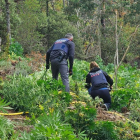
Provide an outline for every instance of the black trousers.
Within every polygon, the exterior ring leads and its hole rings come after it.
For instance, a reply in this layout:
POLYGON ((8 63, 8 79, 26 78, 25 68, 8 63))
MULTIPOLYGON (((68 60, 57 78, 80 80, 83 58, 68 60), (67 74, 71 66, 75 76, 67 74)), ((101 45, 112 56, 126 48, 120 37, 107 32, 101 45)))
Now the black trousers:
POLYGON ((59 63, 58 59, 55 59, 51 61, 51 65, 52 75, 53 79, 56 79, 57 81, 58 77, 59 72, 60 73, 63 84, 64 86, 65 84, 65 90, 66 92, 70 92, 69 83, 69 78, 68 67, 68 63, 66 59, 64 59, 60 62, 59 63))
POLYGON ((101 89, 97 90, 92 90, 90 93, 91 96, 94 100, 96 96, 97 97, 98 95, 98 97, 103 99, 104 103, 107 103, 111 104, 111 97, 108 89, 101 89))

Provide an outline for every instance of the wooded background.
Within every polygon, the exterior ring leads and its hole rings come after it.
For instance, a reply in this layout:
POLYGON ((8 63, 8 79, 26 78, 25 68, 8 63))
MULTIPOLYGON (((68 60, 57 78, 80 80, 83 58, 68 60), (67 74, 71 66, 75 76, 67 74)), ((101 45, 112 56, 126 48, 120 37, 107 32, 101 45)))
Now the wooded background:
POLYGON ((140 0, 0 0, 0 44, 1 52, 2 54, 5 50, 7 42, 11 43, 11 37, 16 42, 18 42, 22 47, 24 51, 24 54, 30 53, 32 51, 38 51, 42 53, 46 53, 47 49, 50 48, 54 41, 60 38, 63 38, 65 34, 71 32, 74 36, 74 41, 76 45, 76 58, 87 60, 94 60, 95 56, 100 56, 105 63, 114 63, 118 66, 121 61, 126 62, 131 62, 140 56, 140 30, 139 26, 140 20, 140 0))

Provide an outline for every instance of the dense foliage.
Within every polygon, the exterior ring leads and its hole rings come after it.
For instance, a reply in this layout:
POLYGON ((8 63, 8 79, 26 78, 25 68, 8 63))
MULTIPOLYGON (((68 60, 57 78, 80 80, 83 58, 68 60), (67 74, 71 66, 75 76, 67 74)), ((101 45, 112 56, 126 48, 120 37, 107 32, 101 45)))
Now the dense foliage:
POLYGON ((128 46, 130 46, 129 51, 125 58, 125 62, 130 62, 137 57, 139 57, 139 37, 140 33, 139 28, 139 18, 140 8, 138 8, 140 4, 138 0, 133 1, 125 0, 118 0, 115 2, 111 0, 108 3, 103 0, 95 1, 89 0, 88 2, 84 0, 67 0, 60 1, 56 0, 52 1, 48 0, 47 2, 44 0, 24 0, 26 1, 18 0, 14 1, 12 0, 8 0, 8 2, 1 0, 0 3, 0 36, 2 39, 2 45, 1 47, 4 51, 7 41, 7 27, 10 27, 10 33, 12 38, 21 45, 24 49, 24 53, 29 53, 33 50, 40 51, 41 53, 45 53, 47 49, 51 46, 56 39, 64 37, 65 34, 69 32, 73 33, 74 37, 74 41, 76 45, 76 57, 88 60, 91 58, 95 58, 98 54, 102 58, 105 63, 113 63, 115 54, 118 45, 118 49, 119 59, 120 61, 125 52, 128 46), (5 8, 9 5, 9 9, 5 8), (9 10, 9 15, 7 11, 7 10, 9 10))
MULTIPOLYGON (((99 140, 102 139, 115 140, 122 139, 126 140, 137 139, 139 136, 140 125, 139 120, 139 91, 138 86, 139 80, 138 76, 135 77, 135 83, 133 80, 134 75, 138 75, 139 75, 139 70, 128 65, 126 66, 122 66, 118 73, 119 82, 118 83, 118 90, 114 89, 111 93, 112 101, 112 105, 110 111, 116 111, 121 112, 123 107, 126 107, 130 113, 127 117, 125 122, 123 121, 119 121, 113 122, 105 120, 104 121, 96 120, 97 111, 95 106, 98 104, 98 100, 93 101, 84 87, 85 83, 85 77, 88 72, 89 66, 88 62, 79 60, 75 60, 74 65, 74 69, 72 77, 69 77, 70 81, 70 87, 72 92, 69 94, 64 91, 64 87, 60 78, 58 81, 52 80, 51 75, 51 70, 44 71, 44 67, 40 72, 36 72, 32 74, 25 75, 17 74, 7 76, 8 80, 5 81, 0 92, 6 102, 2 101, 0 106, 5 106, 7 101, 11 107, 18 111, 29 112, 30 121, 27 125, 31 124, 35 127, 29 132, 20 132, 20 136, 19 139, 60 139, 73 139, 77 140, 88 139, 95 139, 99 140), (123 76, 125 76, 125 84, 123 76)), ((97 58, 98 64, 100 64, 101 68, 107 71, 111 77, 113 75, 113 64, 104 65, 101 59, 97 58)), ((10 137, 18 137, 19 133, 13 134, 13 127, 8 126, 10 135, 10 137)), ((19 64, 19 69, 23 70, 22 69, 19 64)), ((6 131, 7 128, 2 128, 6 131)), ((1 134, 2 137, 5 133, 1 134)), ((18 63, 23 63, 22 61, 18 63)))
POLYGON ((0 0, 0 97, 0 114, 1 114, 12 107, 14 111, 22 111, 29 114, 25 121, 25 126, 32 126, 30 132, 26 131, 21 131, 15 128, 16 125, 11 121, 0 115, 0 139, 5 140, 9 139, 34 140, 34 139, 43 140, 49 139, 56 140, 100 140, 104 139, 111 140, 137 140, 140 136, 140 81, 139 77, 140 73, 139 69, 140 65, 140 49, 139 45, 140 31, 139 22, 140 18, 140 4, 139 0, 109 0, 111 1, 100 0, 96 1, 92 0, 45 0, 0 0), (45 69, 43 56, 57 38, 62 38, 69 32, 74 35, 75 49, 75 58, 73 69, 73 75, 69 77, 71 94, 66 93, 60 77, 58 81, 52 79, 51 74, 51 70, 46 71, 45 69), (100 68, 107 72, 112 77, 114 82, 113 89, 110 93, 112 100, 112 104, 109 113, 113 113, 117 116, 121 116, 122 119, 111 121, 107 119, 98 119, 99 113, 97 107, 102 101, 98 97, 93 101, 85 88, 85 78, 89 70, 89 62, 94 60, 99 64, 100 68))

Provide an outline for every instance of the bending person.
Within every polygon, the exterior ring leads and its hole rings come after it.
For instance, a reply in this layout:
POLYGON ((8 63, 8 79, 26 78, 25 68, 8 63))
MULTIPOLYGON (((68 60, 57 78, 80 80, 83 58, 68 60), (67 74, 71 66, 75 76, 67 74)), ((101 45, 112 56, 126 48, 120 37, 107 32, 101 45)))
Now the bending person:
POLYGON ((95 61, 94 61, 90 63, 90 70, 86 77, 86 82, 87 84, 85 86, 88 90, 89 93, 94 100, 97 95, 98 97, 103 99, 104 103, 105 104, 101 107, 105 108, 105 110, 108 110, 111 104, 111 98, 108 87, 108 82, 110 85, 110 89, 112 89, 113 81, 109 75, 105 72, 100 69, 98 65, 95 61))

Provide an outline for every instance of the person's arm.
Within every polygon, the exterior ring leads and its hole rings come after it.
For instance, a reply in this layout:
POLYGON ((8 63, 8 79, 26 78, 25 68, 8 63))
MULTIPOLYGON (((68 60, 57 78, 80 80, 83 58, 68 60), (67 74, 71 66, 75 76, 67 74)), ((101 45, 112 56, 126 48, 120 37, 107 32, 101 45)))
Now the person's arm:
POLYGON ((112 90, 113 80, 107 73, 103 71, 103 75, 104 74, 107 81, 110 85, 110 87, 112 90))
POLYGON ((86 83, 85 88, 89 89, 91 87, 90 82, 91 84, 91 78, 89 73, 86 77, 86 83))
POLYGON ((70 41, 68 45, 69 45, 69 50, 68 54, 69 60, 69 74, 72 75, 73 64, 74 60, 75 50, 75 46, 74 42, 70 41))
POLYGON ((53 46, 47 51, 46 56, 46 69, 49 69, 49 64, 50 58, 50 54, 52 50, 53 46))

